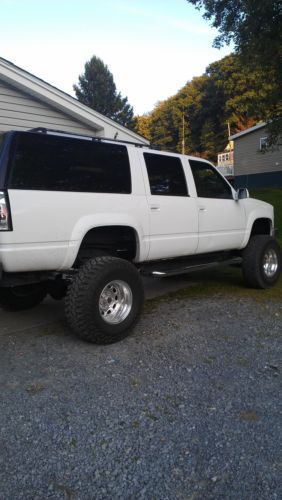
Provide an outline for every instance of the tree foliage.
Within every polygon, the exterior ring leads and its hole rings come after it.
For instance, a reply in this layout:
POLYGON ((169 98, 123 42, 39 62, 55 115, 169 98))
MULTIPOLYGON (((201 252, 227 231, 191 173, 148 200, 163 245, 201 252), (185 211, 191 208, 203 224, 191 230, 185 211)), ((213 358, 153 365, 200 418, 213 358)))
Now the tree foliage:
POLYGON ((80 75, 78 84, 73 86, 78 100, 84 104, 121 124, 130 128, 133 128, 135 123, 133 117, 133 108, 128 102, 127 97, 122 97, 121 93, 117 91, 112 74, 100 58, 93 56, 90 60, 86 62, 83 74, 80 75))
POLYGON ((260 77, 264 84, 270 83, 268 90, 265 94, 264 99, 265 104, 261 118, 269 123, 270 131, 274 142, 282 131, 282 123, 281 119, 282 111, 282 97, 281 93, 282 83, 282 72, 281 68, 282 54, 282 7, 281 0, 186 0, 200 9, 204 9, 204 18, 211 22, 212 26, 218 29, 219 34, 214 41, 214 47, 220 47, 233 41, 235 48, 235 52, 240 55, 243 64, 247 66, 250 72, 261 71, 260 77))
POLYGON ((281 21, 282 9, 280 0, 186 0, 190 3, 196 6, 199 10, 204 9, 204 18, 212 22, 213 27, 217 28, 219 35, 214 39, 214 47, 220 47, 233 41, 237 53, 248 53, 253 56, 262 60, 264 64, 279 67, 279 53, 281 57, 281 21))
POLYGON ((150 141, 152 140, 151 136, 150 121, 150 114, 143 114, 145 115, 140 115, 135 117, 135 128, 138 133, 150 141))
POLYGON ((183 116, 184 120, 185 152, 215 160, 217 154, 224 149, 228 141, 228 132, 227 123, 231 128, 231 134, 252 126, 260 120, 265 108, 265 97, 272 85, 271 81, 265 82, 263 72, 259 70, 251 71, 244 65, 238 55, 230 55, 208 66, 204 75, 194 78, 189 82, 174 96, 159 103, 151 113, 145 117, 138 117, 137 124, 137 131, 143 135, 144 131, 139 124, 145 119, 146 126, 146 137, 163 149, 170 150, 182 151, 183 130, 183 116))

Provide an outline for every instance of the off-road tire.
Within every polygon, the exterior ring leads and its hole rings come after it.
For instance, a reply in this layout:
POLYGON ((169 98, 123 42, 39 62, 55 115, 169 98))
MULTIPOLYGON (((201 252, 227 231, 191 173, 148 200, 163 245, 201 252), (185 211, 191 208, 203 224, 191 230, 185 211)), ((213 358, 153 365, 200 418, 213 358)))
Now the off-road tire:
POLYGON ((273 237, 266 235, 255 235, 250 240, 242 255, 243 259, 242 268, 244 281, 247 286, 253 288, 259 288, 263 289, 272 287, 278 281, 281 271, 281 250, 277 240, 273 237), (267 256, 269 256, 272 255, 273 271, 268 275, 265 269, 267 265, 267 256))
POLYGON ((119 341, 129 335, 138 320, 142 310, 144 301, 144 292, 142 280, 137 270, 134 265, 122 259, 108 256, 91 259, 79 269, 72 283, 69 287, 65 300, 65 311, 67 320, 71 328, 78 337, 84 340, 97 344, 109 344, 119 341), (116 281, 123 283, 129 288, 132 301, 130 311, 124 319, 116 324, 110 324, 101 316, 101 301, 102 293, 107 285, 116 281))
POLYGON ((46 286, 42 282, 37 284, 33 284, 11 287, 4 287, 0 288, 0 307, 6 310, 11 311, 19 311, 28 309, 32 308, 36 306, 43 301, 47 294, 46 286))

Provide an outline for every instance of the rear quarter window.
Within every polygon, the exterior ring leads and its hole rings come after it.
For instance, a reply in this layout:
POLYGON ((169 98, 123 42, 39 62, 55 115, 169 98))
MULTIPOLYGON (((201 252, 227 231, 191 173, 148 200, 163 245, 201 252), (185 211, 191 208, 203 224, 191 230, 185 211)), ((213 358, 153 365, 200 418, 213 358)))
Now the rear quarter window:
POLYGON ((14 153, 11 161, 9 187, 13 189, 57 191, 92 192, 109 193, 119 193, 126 194, 131 192, 131 182, 129 158, 126 146, 107 143, 62 137, 51 135, 29 134, 19 134, 16 138, 14 153))

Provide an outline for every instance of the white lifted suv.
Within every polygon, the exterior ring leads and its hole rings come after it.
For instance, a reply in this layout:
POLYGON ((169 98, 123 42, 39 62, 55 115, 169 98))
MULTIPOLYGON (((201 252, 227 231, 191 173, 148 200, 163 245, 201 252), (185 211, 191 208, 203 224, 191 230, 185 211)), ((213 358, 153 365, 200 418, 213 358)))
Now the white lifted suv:
POLYGON ((111 343, 126 337, 136 322, 142 309, 144 295, 141 275, 164 276, 180 273, 225 262, 241 262, 245 283, 250 287, 269 288, 278 280, 281 269, 281 251, 274 235, 273 206, 250 198, 246 189, 236 191, 208 161, 183 155, 158 151, 136 144, 105 139, 76 136, 43 128, 25 132, 12 131, 0 136, 0 306, 14 310, 35 306, 49 293, 54 298, 65 298, 66 315, 72 329, 80 338, 96 343, 111 343))

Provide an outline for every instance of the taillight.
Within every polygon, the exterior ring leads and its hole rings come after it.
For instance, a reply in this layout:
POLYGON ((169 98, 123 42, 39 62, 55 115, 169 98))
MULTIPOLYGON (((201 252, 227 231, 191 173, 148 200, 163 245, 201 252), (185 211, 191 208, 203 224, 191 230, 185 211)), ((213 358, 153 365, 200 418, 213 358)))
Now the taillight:
POLYGON ((9 205, 6 192, 0 191, 0 231, 4 231, 11 230, 11 221, 10 214, 9 205))

